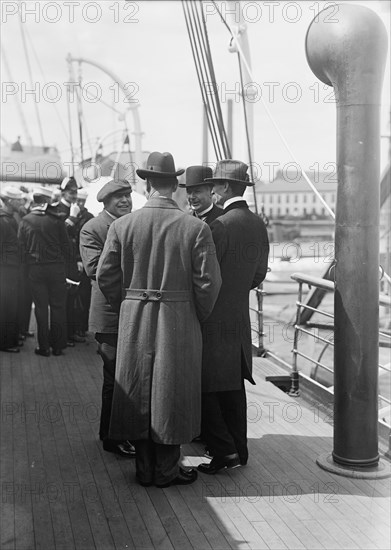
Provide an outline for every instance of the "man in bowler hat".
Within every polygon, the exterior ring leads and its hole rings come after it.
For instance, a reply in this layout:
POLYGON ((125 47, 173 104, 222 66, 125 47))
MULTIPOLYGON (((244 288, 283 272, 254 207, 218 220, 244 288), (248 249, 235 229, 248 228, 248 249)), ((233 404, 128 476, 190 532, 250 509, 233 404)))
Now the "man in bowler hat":
POLYGON ((80 233, 80 253, 86 274, 91 280, 92 287, 89 320, 89 330, 95 334, 95 338, 98 344, 98 352, 103 362, 102 402, 99 435, 103 443, 104 450, 115 453, 126 458, 134 457, 135 453, 133 445, 125 439, 116 441, 109 438, 109 431, 115 375, 118 334, 118 312, 114 311, 99 288, 96 279, 96 273, 99 259, 103 250, 109 228, 113 221, 131 212, 132 208, 131 194, 132 190, 128 182, 124 180, 117 181, 111 180, 104 185, 97 194, 97 201, 103 203, 103 209, 98 216, 86 222, 83 226, 80 233))
POLYGON ((198 471, 179 467, 180 444, 191 441, 200 432, 201 394, 201 347, 202 341, 200 323, 208 317, 216 300, 221 282, 212 236, 208 225, 182 211, 172 198, 178 184, 177 178, 184 170, 175 170, 174 159, 170 153, 152 152, 147 161, 147 168, 137 170, 137 174, 147 181, 149 199, 143 208, 114 222, 109 229, 107 240, 98 267, 97 278, 100 288, 115 310, 120 312, 117 366, 109 437, 134 440, 136 451, 136 478, 141 485, 163 487, 194 483, 198 471))
POLYGON ((204 180, 212 177, 213 173, 212 169, 210 167, 199 165, 187 167, 185 175, 185 184, 179 184, 179 187, 186 188, 187 198, 190 206, 194 215, 209 225, 218 217, 223 214, 223 210, 214 204, 213 199, 213 184, 204 180))
POLYGON ((267 270, 269 246, 266 228, 262 219, 250 211, 243 197, 246 186, 253 185, 247 173, 248 166, 240 161, 230 160, 218 161, 213 177, 206 180, 213 184, 214 192, 223 204, 223 215, 216 219, 210 226, 215 244, 222 277, 222 285, 218 298, 211 314, 203 324, 203 343, 202 400, 203 434, 209 452, 213 457, 212 462, 199 465, 198 470, 207 474, 213 474, 225 468, 232 468, 246 464, 248 459, 247 435, 246 397, 244 379, 254 384, 252 376, 252 360, 251 333, 249 313, 249 291, 260 284, 265 278, 267 270))

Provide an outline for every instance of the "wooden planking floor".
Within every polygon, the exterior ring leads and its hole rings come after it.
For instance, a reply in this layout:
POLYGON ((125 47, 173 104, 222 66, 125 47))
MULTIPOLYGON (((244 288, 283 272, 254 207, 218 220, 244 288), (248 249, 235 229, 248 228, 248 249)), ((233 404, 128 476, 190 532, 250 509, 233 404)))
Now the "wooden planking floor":
MULTIPOLYGON (((213 476, 201 476, 194 485, 166 489, 142 488, 134 480, 134 460, 125 460, 103 451, 98 437, 101 381, 101 362, 91 335, 87 342, 68 349, 63 357, 42 358, 33 354, 34 342, 28 339, 19 355, 0 353, 1 431, 0 477, 1 481, 0 546, 3 550, 140 549, 214 549, 373 549, 390 548, 390 480, 357 480, 334 475, 320 469, 315 463, 317 456, 332 449, 332 421, 320 406, 287 396, 263 378, 272 370, 267 360, 257 358, 255 370, 257 385, 247 387, 250 460, 248 466, 213 476)), ((202 463, 203 446, 195 443, 183 446, 183 461, 187 466, 202 463)))

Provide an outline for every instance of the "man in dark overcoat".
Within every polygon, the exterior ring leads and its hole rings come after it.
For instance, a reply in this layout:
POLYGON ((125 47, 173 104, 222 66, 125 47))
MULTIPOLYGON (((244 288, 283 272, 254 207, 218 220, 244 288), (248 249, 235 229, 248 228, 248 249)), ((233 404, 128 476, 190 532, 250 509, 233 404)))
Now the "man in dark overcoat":
POLYGON ((110 227, 106 243, 98 267, 97 278, 100 288, 115 309, 120 312, 116 376, 110 430, 111 437, 134 440, 136 449, 136 475, 140 484, 164 487, 175 484, 188 484, 196 481, 197 471, 179 468, 180 444, 191 441, 200 432, 201 394, 201 372, 202 340, 200 322, 208 317, 216 300, 221 283, 220 273, 210 228, 200 220, 183 212, 171 197, 178 184, 177 176, 184 170, 176 171, 172 154, 155 152, 148 157, 147 169, 137 170, 138 175, 146 180, 150 198, 143 208, 114 222, 110 227))
POLYGON ((208 449, 213 458, 209 464, 201 464, 198 468, 202 473, 213 474, 222 469, 235 467, 246 464, 248 459, 247 435, 246 397, 244 379, 254 384, 252 376, 252 353, 249 311, 249 291, 257 286, 264 280, 267 270, 269 246, 266 228, 261 218, 250 211, 243 196, 246 186, 253 185, 249 180, 247 165, 239 161, 225 160, 218 162, 213 176, 209 180, 213 185, 214 192, 224 205, 223 215, 216 219, 210 226, 215 244, 222 277, 222 286, 212 313, 203 325, 203 365, 202 376, 203 406, 202 413, 206 429, 203 433, 208 449))
POLYGON ((86 222, 80 232, 80 254, 86 274, 91 280, 92 287, 89 320, 89 330, 95 334, 95 338, 98 344, 98 352, 103 362, 102 402, 99 435, 103 443, 104 450, 115 453, 126 458, 134 457, 135 453, 133 445, 126 441, 120 441, 110 440, 108 436, 110 421, 115 376, 118 330, 118 312, 113 310, 110 304, 100 290, 96 280, 96 275, 99 259, 103 250, 109 228, 113 221, 131 212, 132 208, 131 194, 132 190, 128 182, 124 180, 110 180, 98 191, 97 200, 103 203, 103 209, 97 217, 86 222))
POLYGON ((186 169, 184 184, 179 184, 179 187, 186 188, 187 198, 193 214, 209 225, 217 218, 223 214, 223 210, 213 202, 213 184, 209 182, 205 182, 205 178, 212 178, 213 172, 210 167, 199 165, 194 166, 191 166, 186 169))
POLYGON ((3 205, 0 209, 0 351, 4 351, 12 353, 18 353, 19 331, 18 308, 18 282, 21 267, 18 240, 17 236, 18 228, 14 215, 23 203, 23 195, 21 191, 15 187, 7 186, 0 191, 0 196, 3 205))

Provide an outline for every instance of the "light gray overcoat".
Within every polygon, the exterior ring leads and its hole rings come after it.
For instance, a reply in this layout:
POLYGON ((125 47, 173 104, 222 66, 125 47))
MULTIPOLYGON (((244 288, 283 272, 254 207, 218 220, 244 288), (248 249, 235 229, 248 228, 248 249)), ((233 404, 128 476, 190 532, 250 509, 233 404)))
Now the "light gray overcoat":
POLYGON ((221 285, 221 276, 210 229, 205 223, 184 213, 173 200, 159 197, 150 199, 142 209, 116 220, 110 227, 104 249, 98 265, 97 278, 99 286, 115 310, 120 310, 119 332, 116 374, 110 430, 110 438, 121 440, 153 439, 157 443, 178 444, 190 441, 200 433, 202 337, 199 321, 206 319, 212 310, 221 285))

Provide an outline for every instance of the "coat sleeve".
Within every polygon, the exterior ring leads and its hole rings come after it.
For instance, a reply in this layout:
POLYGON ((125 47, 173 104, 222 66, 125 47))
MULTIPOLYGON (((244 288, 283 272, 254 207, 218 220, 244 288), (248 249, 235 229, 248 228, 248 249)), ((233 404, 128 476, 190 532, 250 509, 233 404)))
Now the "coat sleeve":
POLYGON ((115 221, 110 227, 108 232, 106 241, 97 267, 96 278, 99 288, 115 311, 119 312, 122 300, 122 280, 121 257, 121 247, 115 227, 115 221))
POLYGON ((268 264, 269 248, 269 244, 267 232, 266 228, 262 222, 262 229, 261 234, 262 236, 260 244, 259 257, 257 266, 253 281, 251 288, 254 288, 261 284, 265 278, 267 273, 268 264))
POLYGON ((216 302, 221 285, 221 277, 219 265, 216 255, 216 250, 213 241, 210 229, 206 224, 203 224, 195 240, 192 251, 193 285, 197 315, 200 321, 204 320, 210 315, 216 302))
POLYGON ((80 233, 80 244, 79 246, 80 254, 86 274, 92 279, 96 281, 96 274, 99 260, 103 250, 104 244, 95 230, 87 224, 88 225, 83 227, 80 233))
POLYGON ((219 264, 221 264, 222 259, 227 250, 227 242, 228 244, 226 230, 224 225, 218 218, 212 222, 210 226, 214 243, 216 248, 216 254, 219 264))

